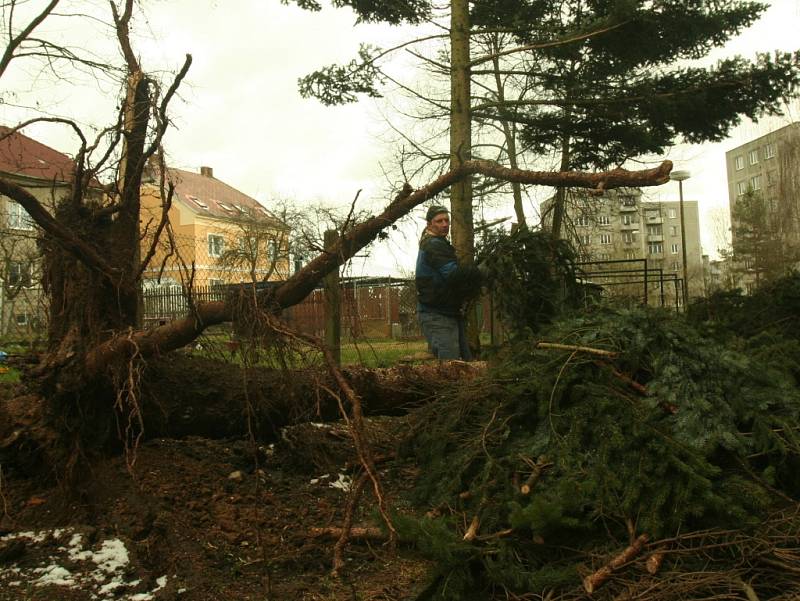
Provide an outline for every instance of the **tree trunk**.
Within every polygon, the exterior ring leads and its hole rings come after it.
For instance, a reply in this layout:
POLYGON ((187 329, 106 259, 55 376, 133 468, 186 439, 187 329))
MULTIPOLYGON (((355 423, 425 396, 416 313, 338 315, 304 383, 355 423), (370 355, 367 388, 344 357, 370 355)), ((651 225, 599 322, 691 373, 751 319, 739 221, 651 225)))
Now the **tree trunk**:
MULTIPOLYGON (((451 105, 450 128, 450 169, 455 170, 471 159, 470 68, 470 31, 469 4, 467 0, 452 0, 451 5, 451 26, 450 30, 451 50, 451 105)), ((471 177, 466 176, 451 187, 451 223, 453 244, 460 263, 472 263, 474 252, 473 217, 472 212, 472 186, 471 177)))
MULTIPOLYGON (((343 396, 326 369, 283 370, 260 368, 247 368, 244 375, 229 363, 180 353, 174 353, 141 366, 138 400, 142 414, 143 438, 184 438, 190 436, 213 438, 241 437, 248 434, 249 428, 259 441, 274 441, 284 426, 307 422, 323 422, 341 419, 338 401, 330 392, 343 396)), ((384 369, 344 368, 343 373, 361 398, 365 415, 402 415, 412 408, 430 400, 449 385, 461 385, 485 372, 485 364, 456 362, 400 366, 384 369)), ((3 459, 3 463, 17 463, 28 455, 14 456, 24 447, 23 432, 41 428, 36 437, 40 444, 48 443, 46 451, 52 452, 59 448, 59 432, 46 424, 57 422, 52 399, 36 394, 16 397, 0 405, 0 449, 13 450, 3 459)), ((101 432, 83 431, 86 441, 93 441, 108 449, 118 448, 124 441, 106 431, 108 426, 104 421, 90 420, 93 427, 103 426, 101 432)), ((113 390, 92 390, 90 385, 84 383, 84 391, 111 405, 113 390)))
MULTIPOLYGON (((506 142, 506 150, 510 168, 518 169, 518 160, 516 144, 516 123, 501 117, 500 121, 506 142)), ((497 103, 502 106, 505 102, 505 88, 500 71, 500 62, 499 55, 500 49, 499 34, 493 34, 491 45, 492 62, 497 92, 497 103)), ((522 200, 521 183, 512 181, 512 195, 517 227, 523 228, 527 227, 522 200)))
MULTIPOLYGON (((450 33, 451 49, 451 105, 450 128, 450 169, 455 169, 471 159, 471 108, 470 31, 469 0, 452 0, 450 33)), ((451 235, 454 248, 460 264, 467 265, 474 263, 474 242, 472 192, 472 177, 466 176, 451 187, 451 235)), ((480 347, 477 313, 477 305, 471 303, 467 309, 467 334, 468 342, 473 354, 478 354, 480 347)))
MULTIPOLYGON (((566 212, 566 187, 557 187, 554 199, 551 232, 554 239, 559 239, 562 235, 563 223, 566 212)), ((562 170, 566 170, 565 165, 569 165, 570 155, 570 140, 567 134, 562 139, 561 159, 560 163, 562 170)))

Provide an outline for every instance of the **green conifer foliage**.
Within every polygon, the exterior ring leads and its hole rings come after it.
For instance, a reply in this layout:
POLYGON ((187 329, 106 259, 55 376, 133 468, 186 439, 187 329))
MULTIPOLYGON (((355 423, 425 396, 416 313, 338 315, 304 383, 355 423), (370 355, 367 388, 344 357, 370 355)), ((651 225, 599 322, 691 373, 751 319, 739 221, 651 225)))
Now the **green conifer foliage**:
MULTIPOLYGON (((742 350, 736 350, 670 313, 646 309, 618 310, 600 308, 589 314, 560 320, 541 331, 538 338, 518 339, 481 382, 451 391, 422 412, 415 435, 408 446, 422 468, 415 499, 425 507, 451 507, 439 519, 401 525, 401 535, 411 540, 426 539, 425 548, 432 558, 443 552, 441 586, 447 581, 450 590, 540 592, 550 588, 562 591, 577 587, 593 553, 624 549, 632 535, 647 534, 653 539, 670 539, 680 533, 712 528, 754 531, 777 508, 800 496, 800 390, 791 375, 742 350), (480 536, 468 544, 451 533, 475 515, 480 516, 480 536), (544 467, 530 494, 522 494, 520 487, 537 464, 544 467), (565 349, 536 347, 540 340, 571 346, 565 349), (613 359, 585 348, 615 352, 613 359)), ((459 599, 440 587, 437 598, 459 599)))
POLYGON ((583 290, 578 282, 575 267, 576 253, 568 241, 554 238, 546 232, 520 228, 510 233, 501 231, 487 233, 479 250, 477 260, 484 263, 488 268, 494 300, 500 313, 508 324, 511 332, 524 336, 539 329, 563 311, 581 305, 583 300, 583 290))

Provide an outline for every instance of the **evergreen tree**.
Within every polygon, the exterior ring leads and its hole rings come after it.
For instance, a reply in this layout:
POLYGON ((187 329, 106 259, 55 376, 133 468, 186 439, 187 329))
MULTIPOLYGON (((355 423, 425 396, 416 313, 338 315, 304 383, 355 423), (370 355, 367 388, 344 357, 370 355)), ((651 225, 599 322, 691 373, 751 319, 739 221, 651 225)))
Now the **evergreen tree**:
MULTIPOLYGON (((603 168, 624 163, 627 159, 649 154, 661 154, 678 140, 694 143, 723 140, 743 116, 755 119, 764 114, 777 114, 783 97, 794 92, 800 79, 797 53, 761 54, 751 61, 738 57, 727 58, 708 68, 686 63, 701 58, 753 23, 767 7, 758 2, 691 2, 671 0, 620 3, 571 0, 567 2, 550 2, 545 21, 554 38, 565 37, 584 31, 603 31, 570 44, 541 48, 533 52, 529 84, 535 91, 530 99, 517 103, 515 117, 522 124, 522 139, 534 153, 554 153, 560 156, 560 170, 603 168)), ((473 107, 476 116, 506 115, 506 105, 490 101, 473 107)), ((552 225, 553 234, 560 234, 565 192, 561 189, 556 196, 552 225)))
MULTIPOLYGON (((472 89, 487 89, 478 79, 484 77, 524 76, 525 97, 500 96, 488 90, 471 96, 470 119, 498 125, 513 123, 523 126, 523 140, 534 154, 554 152, 560 155, 560 170, 602 168, 647 154, 660 154, 678 140, 694 143, 723 140, 742 117, 754 118, 779 112, 782 99, 794 93, 800 79, 799 56, 795 53, 762 54, 751 60, 733 56, 707 68, 686 63, 702 58, 756 21, 768 6, 755 1, 709 2, 695 0, 477 0, 471 4, 470 14, 458 22, 473 35, 490 31, 511 32, 515 48, 500 51, 504 57, 525 53, 528 68, 508 70, 501 64, 482 72, 479 66, 492 60, 492 56, 472 57, 467 67, 473 75, 472 89)), ((346 67, 329 66, 301 80, 301 92, 330 104, 353 102, 359 94, 380 95, 377 49, 362 49, 361 57, 346 67)), ((386 22, 419 22, 432 6, 420 1, 405 18, 386 22)), ((375 6, 394 3, 368 2, 371 12, 362 12, 358 2, 348 3, 366 20, 380 19, 375 6)), ((559 235, 564 193, 558 193, 552 232, 559 235)), ((451 138, 451 157, 454 143, 465 154, 471 140, 451 138)), ((464 73, 452 63, 453 80, 464 73)), ((454 0, 452 8, 463 8, 464 0, 454 0)), ((458 223, 454 223, 454 237, 458 237, 458 223)))
POLYGON ((792 242, 783 235, 778 219, 760 193, 749 188, 745 194, 739 197, 731 208, 733 227, 733 233, 731 258, 740 272, 754 274, 756 285, 776 279, 790 271, 800 259, 800 252, 792 242))

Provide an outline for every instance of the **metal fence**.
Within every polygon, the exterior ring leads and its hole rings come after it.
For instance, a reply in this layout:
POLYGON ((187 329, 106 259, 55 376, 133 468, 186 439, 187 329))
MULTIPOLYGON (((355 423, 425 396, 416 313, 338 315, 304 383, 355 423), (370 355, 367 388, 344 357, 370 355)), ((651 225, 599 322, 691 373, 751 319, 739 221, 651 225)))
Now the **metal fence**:
POLYGON ((682 306, 683 279, 676 273, 650 264, 647 259, 619 259, 621 260, 589 261, 576 264, 578 275, 584 285, 595 287, 598 296, 617 305, 643 305, 655 307, 674 308, 677 312, 682 306))

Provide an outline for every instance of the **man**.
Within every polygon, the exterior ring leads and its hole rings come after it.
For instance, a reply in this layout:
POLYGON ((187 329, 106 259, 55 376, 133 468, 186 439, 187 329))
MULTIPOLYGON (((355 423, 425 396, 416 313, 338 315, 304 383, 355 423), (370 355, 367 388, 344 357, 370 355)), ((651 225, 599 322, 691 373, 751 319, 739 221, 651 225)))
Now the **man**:
POLYGON ((421 328, 428 343, 430 352, 441 360, 457 359, 470 360, 471 354, 467 343, 464 318, 462 311, 464 303, 469 297, 478 295, 480 289, 481 277, 477 268, 470 266, 459 266, 454 248, 447 239, 450 224, 449 213, 446 207, 435 205, 429 208, 426 214, 426 228, 421 237, 416 265, 417 311, 421 328))

